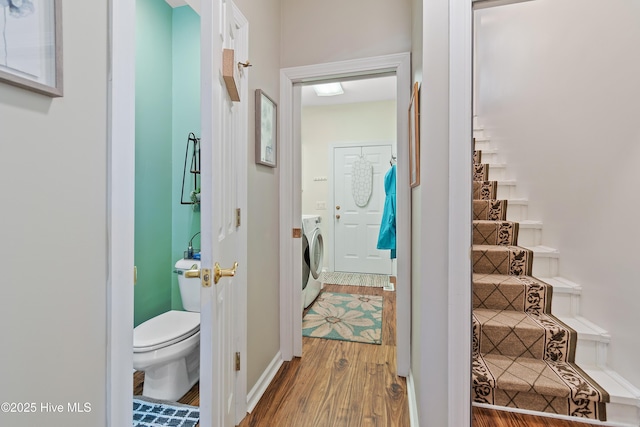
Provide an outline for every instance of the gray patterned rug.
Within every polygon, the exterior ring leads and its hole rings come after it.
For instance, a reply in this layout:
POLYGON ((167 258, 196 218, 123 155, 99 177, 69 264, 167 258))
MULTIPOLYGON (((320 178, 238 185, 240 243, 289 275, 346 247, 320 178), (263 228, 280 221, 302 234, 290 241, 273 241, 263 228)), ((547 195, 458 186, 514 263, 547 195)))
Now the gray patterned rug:
POLYGON ((389 275, 356 273, 334 272, 322 272, 319 277, 319 281, 325 284, 347 285, 356 286, 379 287, 385 287, 389 285, 389 275))

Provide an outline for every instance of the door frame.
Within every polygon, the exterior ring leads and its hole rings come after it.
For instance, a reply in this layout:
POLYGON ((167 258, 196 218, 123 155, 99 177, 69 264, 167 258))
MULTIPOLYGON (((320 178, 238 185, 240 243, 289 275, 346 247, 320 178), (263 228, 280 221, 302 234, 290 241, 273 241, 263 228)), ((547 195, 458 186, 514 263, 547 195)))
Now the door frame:
MULTIPOLYGON (((373 146, 385 146, 390 145, 392 152, 397 151, 397 143, 390 141, 374 141, 370 142, 333 143, 329 145, 329 173, 328 177, 330 185, 328 191, 329 210, 335 206, 335 194, 334 190, 335 186, 334 180, 335 174, 335 158, 334 156, 336 148, 341 148, 373 146)), ((334 221, 330 220, 333 215, 327 215, 327 232, 331 237, 332 241, 331 242, 332 255, 329 259, 329 267, 330 271, 335 271, 335 245, 335 232, 334 221)), ((393 263, 390 264, 392 271, 393 269, 393 263)))
MULTIPOLYGON (((107 331, 105 418, 107 426, 114 427, 130 425, 132 418, 131 392, 133 385, 133 298, 134 272, 135 142, 135 57, 136 10, 135 3, 129 0, 108 0, 109 15, 108 32, 110 65, 107 91, 108 95, 107 116, 108 138, 107 191, 107 230, 108 235, 106 301, 107 331)), ((201 12, 201 85, 211 88, 214 75, 210 67, 221 62, 221 56, 214 58, 211 43, 220 34, 220 0, 214 0, 203 5, 201 12)), ((210 427, 212 422, 213 400, 217 387, 210 386, 210 391, 201 392, 201 427, 210 427)), ((239 390, 236 386, 236 415, 246 406, 246 364, 236 383, 243 383, 239 390)), ((239 346, 246 354, 246 304, 239 308, 240 321, 239 346)), ((239 202, 246 209, 246 172, 239 183, 245 190, 239 197, 239 202)), ((212 115, 206 114, 203 107, 201 126, 212 128, 212 115)), ((240 243, 240 257, 246 260, 247 246, 245 225, 244 236, 240 243)), ((239 297, 246 302, 246 279, 243 290, 239 290, 239 297)), ((211 374, 213 366, 205 370, 204 379, 201 368, 200 381, 206 382, 207 371, 211 374)), ((248 101, 242 108, 244 117, 248 120, 248 101)), ((208 353, 207 358, 212 361, 213 355, 208 353)), ((203 355, 202 349, 208 346, 201 346, 201 360, 203 355)), ((207 382, 213 383, 210 374, 207 382)), ((243 138, 248 136, 244 128, 243 138)), ((246 168, 246 160, 241 166, 246 168)))
MULTIPOLYGON (((322 80, 395 73, 397 78, 397 151, 399 176, 408 176, 408 145, 399 143, 408 139, 408 107, 410 99, 411 75, 410 56, 408 52, 367 58, 281 69, 280 74, 280 206, 280 350, 284 360, 302 356, 302 317, 300 312, 301 302, 301 239, 291 238, 293 230, 301 228, 301 159, 300 126, 301 92, 298 84, 322 80)), ((397 305, 405 309, 397 310, 397 374, 405 377, 409 375, 410 361, 411 312, 410 307, 411 271, 410 189, 408 183, 397 188, 398 279, 397 305)))

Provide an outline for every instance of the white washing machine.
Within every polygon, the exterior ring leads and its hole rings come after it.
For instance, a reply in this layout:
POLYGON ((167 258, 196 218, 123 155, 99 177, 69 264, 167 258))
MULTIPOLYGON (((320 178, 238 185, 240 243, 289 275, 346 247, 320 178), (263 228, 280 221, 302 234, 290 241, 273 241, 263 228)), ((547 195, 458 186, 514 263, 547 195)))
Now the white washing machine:
POLYGON ((321 217, 317 215, 302 215, 302 240, 302 253, 303 257, 302 266, 302 301, 303 309, 309 306, 315 299, 318 295, 321 289, 321 283, 318 279, 322 270, 324 252, 323 239, 320 227, 321 217))

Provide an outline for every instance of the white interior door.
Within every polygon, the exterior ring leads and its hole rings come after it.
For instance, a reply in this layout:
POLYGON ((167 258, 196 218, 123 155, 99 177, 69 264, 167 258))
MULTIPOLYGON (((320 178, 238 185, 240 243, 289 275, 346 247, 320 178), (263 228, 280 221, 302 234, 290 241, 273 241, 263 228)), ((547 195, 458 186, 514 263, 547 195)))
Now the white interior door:
POLYGON ((334 147, 333 152, 334 169, 333 179, 334 204, 333 208, 334 234, 334 271, 386 274, 392 274, 392 266, 389 250, 381 250, 377 249, 378 236, 385 202, 384 177, 390 166, 390 161, 392 154, 392 144, 379 145, 370 145, 339 147, 334 147), (372 177, 371 196, 364 206, 360 203, 356 203, 353 193, 353 164, 362 158, 372 166, 372 177))
POLYGON ((239 372, 235 370, 235 353, 240 350, 241 344, 238 316, 242 317, 244 302, 241 297, 246 286, 246 264, 238 265, 237 270, 232 269, 236 262, 246 262, 246 241, 246 233, 236 221, 236 209, 246 207, 246 129, 246 104, 248 97, 246 90, 246 76, 238 73, 236 83, 240 90, 241 102, 233 102, 229 97, 222 74, 222 48, 246 50, 235 54, 246 56, 247 43, 238 43, 238 20, 234 18, 234 6, 230 0, 202 2, 202 17, 215 25, 202 25, 203 36, 202 45, 202 193, 201 200, 202 256, 202 271, 203 281, 209 275, 211 286, 202 288, 201 330, 201 379, 200 388, 201 426, 227 427, 236 425, 236 410, 237 388, 239 372), (235 276, 221 277, 216 284, 216 265, 220 266, 226 276, 234 272, 235 276))

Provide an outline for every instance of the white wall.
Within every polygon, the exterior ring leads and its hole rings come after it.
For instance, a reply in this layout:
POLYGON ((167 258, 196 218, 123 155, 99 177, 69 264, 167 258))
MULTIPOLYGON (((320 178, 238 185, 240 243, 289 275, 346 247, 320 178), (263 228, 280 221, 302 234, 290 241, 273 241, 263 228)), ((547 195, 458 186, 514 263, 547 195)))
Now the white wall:
POLYGON ((53 99, 0 83, 0 193, 3 199, 0 226, 0 265, 3 276, 0 288, 0 323, 3 327, 0 402, 33 402, 37 404, 37 413, 23 414, 0 413, 0 425, 17 427, 38 425, 105 426, 105 414, 107 239, 106 219, 107 179, 107 2, 87 2, 75 1, 63 8, 64 72, 64 98, 53 99), (92 412, 80 414, 66 413, 67 402, 90 402, 92 412), (40 411, 40 402, 63 404, 66 412, 53 415, 40 411))
POLYGON ((279 261, 278 250, 279 244, 278 187, 279 169, 258 165, 254 163, 255 143, 255 131, 254 127, 255 101, 254 94, 256 89, 262 89, 277 103, 279 102, 280 34, 280 0, 253 1, 249 0, 235 0, 236 4, 249 22, 249 58, 235 58, 239 61, 249 60, 254 66, 249 69, 249 108, 248 151, 249 155, 248 180, 248 211, 242 216, 248 227, 248 270, 247 390, 250 391, 279 350, 279 261))
POLYGON ((330 146, 334 143, 393 142, 393 152, 396 153, 395 145, 396 135, 396 100, 383 101, 325 106, 306 106, 302 110, 302 213, 320 215, 324 241, 324 267, 329 267, 329 260, 333 255, 333 236, 329 235, 329 222, 333 211, 329 205, 329 186, 332 181, 330 175, 330 146), (317 201, 325 201, 326 209, 316 209, 317 201), (327 177, 328 181, 314 181, 314 177, 327 177))
POLYGON ((310 0, 282 0, 282 52, 281 67, 292 67, 411 51, 411 0, 351 0, 346 2, 338 0, 326 0, 321 2, 310 0))
POLYGON ((638 125, 640 90, 640 2, 624 0, 540 0, 509 6, 477 11, 478 115, 496 141, 522 196, 529 198, 529 218, 544 221, 542 244, 560 249, 560 275, 583 285, 582 314, 612 334, 609 366, 640 388, 640 371, 637 364, 640 342, 637 328, 640 323, 640 288, 637 277, 640 230, 636 223, 640 206, 640 194, 635 187, 640 180, 640 129, 638 125))

